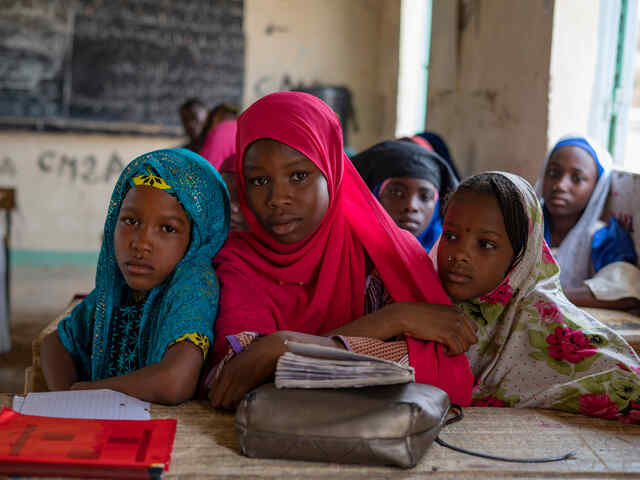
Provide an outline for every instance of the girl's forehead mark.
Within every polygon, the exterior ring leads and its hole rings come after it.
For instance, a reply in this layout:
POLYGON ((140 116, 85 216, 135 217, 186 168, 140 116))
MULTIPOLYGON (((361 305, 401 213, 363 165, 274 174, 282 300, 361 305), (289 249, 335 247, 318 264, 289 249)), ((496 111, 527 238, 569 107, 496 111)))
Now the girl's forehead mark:
POLYGON ((465 231, 468 233, 472 232, 471 231, 471 228, 470 227, 466 227, 465 231))

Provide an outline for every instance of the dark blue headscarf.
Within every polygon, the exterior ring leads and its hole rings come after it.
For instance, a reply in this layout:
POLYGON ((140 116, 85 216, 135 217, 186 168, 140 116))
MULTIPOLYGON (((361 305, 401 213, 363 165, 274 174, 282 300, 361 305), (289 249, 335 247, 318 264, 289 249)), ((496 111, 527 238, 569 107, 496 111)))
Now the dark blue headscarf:
POLYGON ((589 142, 583 137, 575 136, 577 137, 568 137, 558 141, 549 154, 549 158, 559 149, 568 146, 575 146, 580 148, 587 152, 593 159, 595 163, 597 170, 597 179, 599 179, 604 171, 603 165, 601 163, 598 155, 595 150, 589 142))
POLYGON ((446 162, 436 153, 410 141, 400 140, 390 140, 379 143, 355 156, 351 160, 358 171, 375 196, 379 199, 380 187, 385 180, 396 177, 405 177, 425 179, 434 185, 438 190, 438 198, 430 222, 424 231, 419 234, 417 238, 426 251, 430 250, 440 236, 442 230, 441 201, 446 195, 457 187, 458 181, 446 162))
POLYGON ((161 181, 168 186, 167 192, 175 196, 184 209, 191 222, 190 244, 184 256, 165 280, 149 292, 143 307, 135 353, 140 368, 160 361, 169 345, 187 333, 198 333, 213 343, 213 325, 217 311, 219 295, 218 281, 210 262, 227 238, 229 225, 229 196, 224 182, 216 170, 203 157, 182 148, 153 151, 136 158, 123 171, 112 194, 105 223, 103 240, 97 268, 95 289, 59 325, 58 334, 62 343, 74 359, 81 380, 96 380, 107 377, 110 346, 108 342, 112 321, 121 303, 126 284, 117 264, 114 245, 114 234, 122 202, 130 188, 142 180, 149 182, 161 181))
POLYGON ((417 134, 429 143, 437 154, 446 162, 453 173, 456 180, 459 181, 461 177, 459 172, 451 155, 448 146, 442 137, 436 133, 431 131, 426 131, 417 134))

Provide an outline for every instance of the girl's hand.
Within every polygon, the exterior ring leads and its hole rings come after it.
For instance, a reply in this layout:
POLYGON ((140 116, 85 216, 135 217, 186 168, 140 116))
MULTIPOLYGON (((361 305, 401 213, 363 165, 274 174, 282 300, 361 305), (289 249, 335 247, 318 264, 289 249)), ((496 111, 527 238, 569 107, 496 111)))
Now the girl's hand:
POLYGON ((235 408, 246 393, 271 379, 274 374, 278 358, 287 350, 285 345, 283 332, 276 332, 253 342, 242 352, 231 359, 222 369, 216 380, 212 383, 209 393, 209 398, 213 407, 230 409, 235 408))
POLYGON ((453 305, 445 305, 421 303, 395 303, 385 308, 395 308, 394 316, 401 316, 400 321, 404 322, 404 334, 413 338, 438 342, 446 346, 449 355, 454 356, 465 352, 478 341, 476 334, 477 328, 474 322, 457 307, 453 305))

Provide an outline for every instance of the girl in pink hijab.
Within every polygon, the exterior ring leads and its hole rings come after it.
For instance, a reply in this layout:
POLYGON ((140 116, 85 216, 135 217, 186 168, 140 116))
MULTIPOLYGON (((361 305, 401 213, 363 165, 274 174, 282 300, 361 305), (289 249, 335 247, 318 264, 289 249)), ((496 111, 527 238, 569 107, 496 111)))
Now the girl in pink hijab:
POLYGON ((198 153, 207 160, 218 170, 226 158, 235 153, 235 142, 237 127, 236 119, 228 119, 214 125, 207 133, 202 147, 198 153))
POLYGON ((473 380, 464 351, 476 341, 473 324, 448 299, 424 249, 410 233, 399 228, 375 199, 343 152, 342 134, 337 116, 322 100, 301 92, 280 92, 266 96, 249 107, 238 119, 236 166, 239 204, 250 231, 233 233, 213 261, 221 283, 220 305, 215 327, 214 353, 210 354, 204 384, 214 407, 232 407, 250 390, 272 378, 278 357, 286 351, 285 339, 349 349, 356 336, 386 340, 406 334, 405 344, 405 361, 415 368, 417 381, 436 385, 448 392, 453 402, 469 405, 473 380))

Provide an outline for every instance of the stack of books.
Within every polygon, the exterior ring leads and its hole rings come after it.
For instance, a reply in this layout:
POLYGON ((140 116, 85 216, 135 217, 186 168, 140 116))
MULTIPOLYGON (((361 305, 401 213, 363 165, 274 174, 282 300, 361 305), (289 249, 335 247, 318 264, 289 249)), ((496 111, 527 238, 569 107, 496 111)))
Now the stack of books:
POLYGON ((293 342, 287 342, 288 352, 282 355, 277 362, 275 377, 276 388, 336 388, 359 387, 407 383, 415 381, 414 369, 409 366, 371 356, 358 354, 341 349, 293 342))

